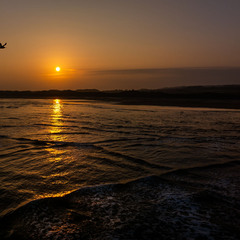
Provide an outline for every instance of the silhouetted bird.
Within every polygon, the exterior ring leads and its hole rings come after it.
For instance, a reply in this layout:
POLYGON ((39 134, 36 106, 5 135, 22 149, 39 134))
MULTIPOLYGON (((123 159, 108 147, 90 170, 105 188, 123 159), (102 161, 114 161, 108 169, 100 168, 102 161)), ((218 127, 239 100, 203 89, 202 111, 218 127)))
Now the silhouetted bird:
POLYGON ((5 47, 7 43, 6 42, 3 46, 2 43, 0 43, 0 48, 5 48, 5 47))

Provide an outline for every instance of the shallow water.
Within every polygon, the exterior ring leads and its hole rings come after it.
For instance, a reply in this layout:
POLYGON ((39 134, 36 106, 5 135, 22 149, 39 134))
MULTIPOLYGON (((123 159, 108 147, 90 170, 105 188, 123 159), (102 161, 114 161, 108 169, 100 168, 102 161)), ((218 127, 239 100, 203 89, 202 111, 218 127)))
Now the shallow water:
MULTIPOLYGON (((153 175, 162 176, 167 173, 174 173, 170 180, 174 180, 176 185, 180 182, 178 172, 179 170, 204 168, 208 169, 230 163, 238 164, 240 153, 240 111, 223 109, 207 109, 149 106, 130 106, 92 101, 68 100, 38 100, 16 99, 1 99, 0 104, 0 209, 2 216, 33 200, 49 197, 61 197, 73 191, 87 186, 123 183, 153 175)), ((220 180, 215 170, 211 170, 208 175, 200 174, 198 181, 184 172, 180 179, 186 183, 193 182, 204 189, 212 182, 216 183, 225 189, 234 184, 227 181, 232 174, 233 168, 226 168, 227 177, 220 180)), ((171 188, 170 192, 177 194, 181 190, 177 187, 176 191, 171 188)), ((182 196, 189 195, 189 192, 181 191, 182 196)), ((142 186, 136 185, 140 192, 142 186)), ((48 239, 46 234, 42 239, 48 239)), ((233 200, 237 196, 233 194, 233 200)), ((119 204, 125 204, 123 200, 119 204)), ((236 192, 235 187, 232 192, 236 192)), ((107 239, 105 235, 102 239, 107 239)))

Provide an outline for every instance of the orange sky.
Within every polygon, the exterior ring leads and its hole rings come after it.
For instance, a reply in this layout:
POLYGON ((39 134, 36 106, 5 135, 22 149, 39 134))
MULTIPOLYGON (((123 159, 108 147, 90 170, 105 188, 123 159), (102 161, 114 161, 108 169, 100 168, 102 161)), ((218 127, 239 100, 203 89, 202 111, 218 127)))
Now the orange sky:
POLYGON ((0 90, 15 90, 65 89, 96 88, 101 89, 158 88, 167 86, 213 84, 240 84, 239 70, 229 68, 240 67, 240 32, 239 28, 240 18, 240 2, 235 0, 201 1, 133 0, 126 1, 102 0, 79 1, 75 0, 42 1, 24 0, 2 0, 0 12, 1 29, 0 42, 7 43, 6 49, 0 49, 0 90), (172 72, 159 70, 163 68, 173 68, 172 72), (61 66, 61 71, 56 74, 55 67, 61 66), (214 68, 214 71, 204 71, 202 67, 210 69, 214 68), (175 68, 190 68, 181 72, 175 68), (125 71, 129 69, 133 71, 125 71), (148 69, 144 72, 140 71, 148 69))

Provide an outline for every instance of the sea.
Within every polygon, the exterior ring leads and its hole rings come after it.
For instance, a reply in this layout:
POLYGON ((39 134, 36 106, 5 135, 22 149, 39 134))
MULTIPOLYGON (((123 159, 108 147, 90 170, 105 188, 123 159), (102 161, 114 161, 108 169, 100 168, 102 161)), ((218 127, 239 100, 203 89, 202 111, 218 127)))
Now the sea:
POLYGON ((0 99, 0 239, 149 239, 239 239, 240 231, 240 109, 189 108, 139 105, 123 105, 116 103, 84 100, 43 99, 0 99))

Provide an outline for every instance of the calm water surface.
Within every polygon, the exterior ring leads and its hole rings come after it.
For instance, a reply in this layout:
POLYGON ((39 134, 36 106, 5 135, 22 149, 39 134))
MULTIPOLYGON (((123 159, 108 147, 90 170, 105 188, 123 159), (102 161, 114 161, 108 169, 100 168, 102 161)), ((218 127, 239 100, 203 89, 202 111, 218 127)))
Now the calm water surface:
POLYGON ((60 196, 85 186, 123 182, 151 175, 156 175, 184 168, 193 168, 199 166, 205 166, 239 160, 240 150, 240 112, 236 110, 199 109, 150 106, 126 106, 92 101, 50 100, 0 99, 0 211, 2 215, 30 200, 52 196, 60 196))

